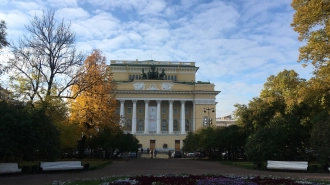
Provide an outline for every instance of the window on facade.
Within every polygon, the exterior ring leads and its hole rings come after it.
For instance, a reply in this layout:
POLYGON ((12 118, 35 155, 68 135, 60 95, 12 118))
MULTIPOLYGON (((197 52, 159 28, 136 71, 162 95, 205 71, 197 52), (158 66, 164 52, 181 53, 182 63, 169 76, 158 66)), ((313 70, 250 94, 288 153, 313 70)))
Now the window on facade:
POLYGON ((173 131, 179 131, 179 129, 178 120, 174 119, 176 120, 173 120, 173 131))
POLYGON ((127 119, 126 122, 126 126, 125 124, 126 130, 132 130, 132 120, 131 119, 127 119))
POLYGON ((185 114, 189 114, 189 108, 185 108, 185 114))
POLYGON ((173 75, 171 75, 171 80, 173 80, 173 75))
POLYGON ((163 118, 161 125, 161 131, 168 131, 167 126, 167 121, 164 119, 163 118))
POLYGON ((162 107, 162 114, 166 114, 166 107, 162 107))
POLYGON ((188 119, 186 119, 185 122, 185 131, 190 131, 190 123, 188 119))
POLYGON ((127 113, 130 114, 132 113, 132 108, 130 107, 127 108, 127 113))
POLYGON ((139 108, 138 111, 139 114, 142 114, 143 112, 143 108, 139 108))
POLYGON ((144 127, 143 120, 139 120, 138 123, 138 131, 143 131, 144 129, 144 127))
POLYGON ((172 80, 176 81, 176 75, 174 75, 174 79, 172 80))
POLYGON ((176 108, 174 108, 173 111, 174 114, 178 114, 178 109, 176 108))

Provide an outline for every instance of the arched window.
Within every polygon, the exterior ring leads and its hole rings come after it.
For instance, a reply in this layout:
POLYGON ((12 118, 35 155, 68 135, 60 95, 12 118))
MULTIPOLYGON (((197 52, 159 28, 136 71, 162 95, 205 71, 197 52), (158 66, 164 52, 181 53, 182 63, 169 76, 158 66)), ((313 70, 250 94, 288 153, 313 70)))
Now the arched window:
POLYGON ((176 75, 174 75, 174 77, 173 81, 176 81, 176 75))
POLYGON ((144 125, 143 120, 139 120, 138 123, 138 131, 144 131, 144 125))
POLYGON ((173 131, 179 131, 179 124, 177 119, 173 120, 173 131))
POLYGON ((127 119, 126 122, 125 126, 125 130, 129 130, 128 131, 132 130, 132 120, 131 119, 127 119))
POLYGON ((171 80, 173 80, 173 75, 171 75, 171 80))
POLYGON ((163 119, 161 125, 161 131, 168 131, 168 125, 166 119, 163 119))
POLYGON ((185 131, 191 131, 190 128, 190 122, 187 118, 185 121, 185 131))

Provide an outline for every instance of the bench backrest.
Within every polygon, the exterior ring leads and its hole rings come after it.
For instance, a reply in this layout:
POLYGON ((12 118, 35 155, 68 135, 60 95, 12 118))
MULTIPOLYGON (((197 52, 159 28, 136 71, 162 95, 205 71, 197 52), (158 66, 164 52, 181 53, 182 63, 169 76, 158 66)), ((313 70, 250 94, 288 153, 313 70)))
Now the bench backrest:
POLYGON ((0 172, 4 172, 9 170, 7 169, 18 169, 18 163, 0 163, 0 172))
POLYGON ((304 161, 274 161, 268 160, 267 163, 267 167, 286 167, 290 168, 294 167, 301 168, 306 168, 306 170, 308 166, 308 162, 304 161))
POLYGON ((59 161, 55 162, 40 162, 40 167, 43 168, 53 166, 82 166, 82 162, 80 161, 59 161))

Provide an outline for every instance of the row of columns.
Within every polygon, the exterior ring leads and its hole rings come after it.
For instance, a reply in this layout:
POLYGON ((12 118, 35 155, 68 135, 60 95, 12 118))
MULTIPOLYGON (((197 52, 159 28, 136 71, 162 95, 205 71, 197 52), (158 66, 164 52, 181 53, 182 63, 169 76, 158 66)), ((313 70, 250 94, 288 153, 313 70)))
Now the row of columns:
MULTIPOLYGON (((180 125, 181 134, 185 134, 185 100, 181 100, 180 125)), ((151 100, 144 100, 145 104, 145 114, 144 133, 147 134, 149 133, 149 101, 151 100)), ((156 116, 157 129, 156 133, 159 134, 161 133, 161 101, 163 100, 156 100, 157 104, 157 118, 156 116)), ((169 134, 173 134, 173 104, 174 100, 168 100, 169 102, 169 119, 168 117, 169 123, 168 122, 169 127, 169 134)), ((132 134, 136 134, 136 119, 137 121, 136 113, 137 107, 136 109, 137 100, 131 100, 133 101, 132 122, 132 134)), ((125 100, 120 100, 120 113, 122 121, 123 124, 123 122, 125 111, 124 106, 125 100)))

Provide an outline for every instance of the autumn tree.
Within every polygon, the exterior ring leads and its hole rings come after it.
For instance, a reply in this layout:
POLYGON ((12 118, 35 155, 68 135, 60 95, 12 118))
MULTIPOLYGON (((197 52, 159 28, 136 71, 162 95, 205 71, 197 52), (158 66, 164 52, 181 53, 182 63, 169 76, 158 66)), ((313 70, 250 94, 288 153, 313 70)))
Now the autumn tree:
POLYGON ((300 51, 299 60, 306 64, 310 62, 317 68, 318 68, 329 63, 330 53, 330 44, 329 40, 330 36, 330 2, 326 0, 292 0, 291 5, 296 12, 294 13, 293 21, 291 25, 295 31, 299 33, 298 39, 303 42, 306 42, 306 45, 301 47, 299 50, 300 51))
MULTIPOLYGON (((99 50, 94 50, 87 58, 84 63, 83 67, 79 73, 82 73, 78 79, 77 84, 81 86, 89 86, 76 99, 71 101, 71 114, 70 118, 73 122, 77 122, 85 135, 87 136, 96 135, 98 130, 107 127, 118 127, 119 117, 117 113, 116 115, 117 104, 114 93, 116 86, 112 79, 112 75, 110 71, 105 62, 106 60, 105 58, 99 50)), ((73 93, 80 90, 73 85, 73 93)))
MULTIPOLYGON (((55 11, 47 11, 40 17, 35 15, 31 21, 26 27, 28 34, 24 35, 16 44, 11 44, 11 46, 13 57, 9 59, 6 70, 10 72, 10 78, 13 83, 14 91, 19 93, 18 97, 26 97, 26 99, 33 104, 38 101, 47 106, 47 102, 54 97, 59 98, 72 98, 71 92, 69 92, 71 86, 75 84, 79 75, 76 70, 82 63, 84 59, 84 55, 77 52, 75 45, 76 35, 71 30, 70 24, 65 24, 63 20, 60 22, 56 21, 55 16, 55 11)), ((76 91, 77 94, 73 95, 74 98, 80 91, 76 91)))

